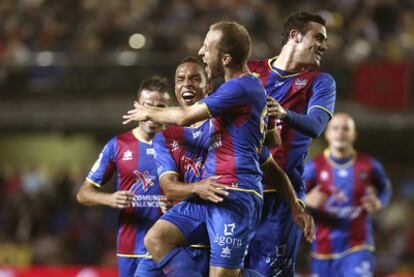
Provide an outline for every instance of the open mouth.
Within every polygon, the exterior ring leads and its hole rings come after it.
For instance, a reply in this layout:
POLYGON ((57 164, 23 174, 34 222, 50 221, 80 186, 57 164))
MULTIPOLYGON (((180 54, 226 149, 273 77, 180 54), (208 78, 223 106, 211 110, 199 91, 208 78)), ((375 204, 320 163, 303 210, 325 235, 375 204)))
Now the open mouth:
POLYGON ((182 96, 183 99, 185 103, 192 103, 195 97, 195 93, 192 91, 186 90, 188 91, 184 91, 181 96, 182 96))

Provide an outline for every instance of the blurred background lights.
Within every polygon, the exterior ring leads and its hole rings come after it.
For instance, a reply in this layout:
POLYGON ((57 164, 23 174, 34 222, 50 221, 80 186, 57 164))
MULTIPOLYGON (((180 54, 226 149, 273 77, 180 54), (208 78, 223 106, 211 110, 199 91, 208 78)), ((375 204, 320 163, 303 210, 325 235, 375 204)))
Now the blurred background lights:
POLYGON ((146 40, 144 35, 137 33, 132 35, 131 35, 129 39, 129 46, 134 49, 140 49, 144 47, 145 45, 146 40))

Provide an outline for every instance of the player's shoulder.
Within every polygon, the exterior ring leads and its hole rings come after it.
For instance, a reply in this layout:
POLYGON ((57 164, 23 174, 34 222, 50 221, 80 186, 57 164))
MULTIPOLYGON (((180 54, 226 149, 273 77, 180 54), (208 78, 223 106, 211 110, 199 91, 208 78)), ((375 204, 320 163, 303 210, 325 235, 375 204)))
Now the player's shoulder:
POLYGON ((361 163, 366 163, 373 164, 375 165, 380 163, 379 160, 372 156, 372 155, 365 153, 358 152, 357 155, 357 161, 361 163))
POLYGON ((115 136, 110 139, 112 140, 125 141, 129 141, 133 139, 134 139, 133 130, 130 130, 126 131, 115 136))
POLYGON ((315 80, 319 81, 317 82, 322 82, 328 84, 335 84, 335 80, 332 75, 326 72, 315 71, 316 77, 315 75, 315 80))
POLYGON ((173 125, 170 126, 157 133, 155 137, 157 139, 163 139, 176 138, 180 137, 180 134, 182 134, 184 130, 184 127, 173 125))

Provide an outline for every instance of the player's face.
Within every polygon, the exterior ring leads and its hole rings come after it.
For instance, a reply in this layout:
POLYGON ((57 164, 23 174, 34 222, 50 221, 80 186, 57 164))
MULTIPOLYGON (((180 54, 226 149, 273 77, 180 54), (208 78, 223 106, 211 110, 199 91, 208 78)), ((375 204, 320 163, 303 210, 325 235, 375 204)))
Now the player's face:
POLYGON ((175 93, 177 100, 181 106, 190 106, 206 96, 207 82, 204 70, 200 65, 192 62, 188 62, 182 64, 177 68, 175 76, 175 93))
POLYGON ((327 37, 326 28, 322 25, 318 23, 314 22, 309 22, 308 25, 309 28, 306 34, 302 36, 303 35, 298 34, 298 40, 297 49, 298 51, 296 57, 298 63, 303 64, 309 66, 318 67, 321 61, 323 53, 327 50, 327 37))
MULTIPOLYGON (((164 107, 168 106, 170 100, 168 94, 167 94, 163 92, 145 90, 145 89, 141 91, 141 92, 139 103, 140 104, 144 106, 157 107, 164 107)), ((146 120, 148 121, 141 122, 139 126, 140 126, 145 133, 150 134, 154 134, 159 131, 162 127, 162 125, 158 123, 154 122, 150 120, 146 120)))
POLYGON ((352 148, 356 137, 355 123, 350 117, 345 115, 340 114, 334 116, 329 123, 326 132, 326 139, 328 142, 330 147, 332 147, 338 150, 342 150, 352 148))
POLYGON ((206 65, 206 70, 209 79, 224 77, 224 69, 223 65, 221 61, 222 54, 218 47, 218 44, 222 35, 221 31, 217 30, 210 30, 207 34, 205 39, 203 45, 199 51, 199 55, 201 56, 203 60, 206 65))

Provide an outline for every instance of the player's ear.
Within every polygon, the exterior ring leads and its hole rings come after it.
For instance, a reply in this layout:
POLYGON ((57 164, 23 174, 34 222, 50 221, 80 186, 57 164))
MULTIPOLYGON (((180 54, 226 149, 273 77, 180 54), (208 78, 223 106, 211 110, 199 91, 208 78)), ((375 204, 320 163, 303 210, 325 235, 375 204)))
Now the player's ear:
POLYGON ((289 33, 289 38, 296 43, 299 43, 301 40, 301 34, 298 30, 294 29, 292 29, 289 33))
POLYGON ((223 66, 227 66, 231 63, 232 59, 231 55, 229 54, 224 54, 221 59, 222 61, 223 66))

